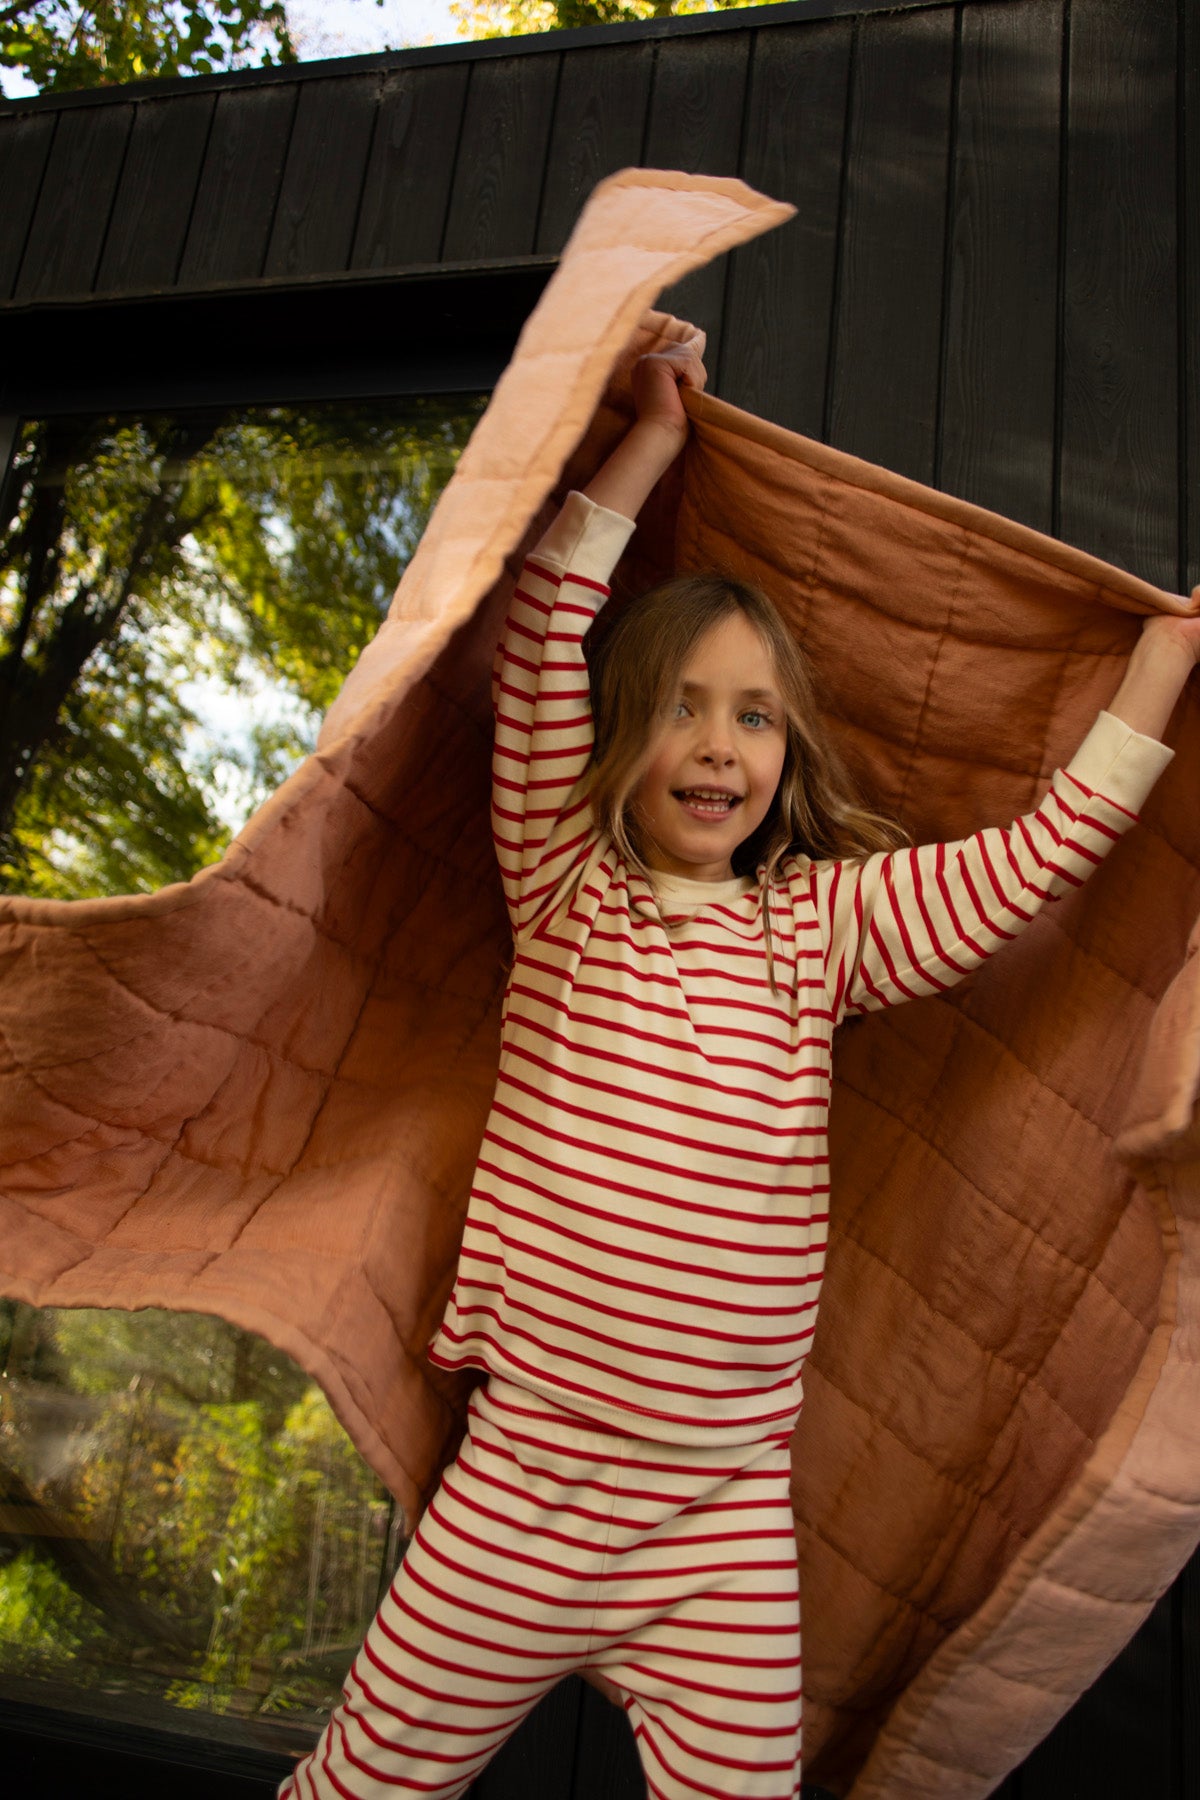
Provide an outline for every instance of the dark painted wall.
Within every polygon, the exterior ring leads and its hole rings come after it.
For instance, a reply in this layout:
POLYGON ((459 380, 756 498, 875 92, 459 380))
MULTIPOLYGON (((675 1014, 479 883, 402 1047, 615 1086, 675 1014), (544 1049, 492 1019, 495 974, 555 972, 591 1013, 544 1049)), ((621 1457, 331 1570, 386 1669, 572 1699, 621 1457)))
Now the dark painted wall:
POLYGON ((623 28, 351 63, 138 88, 10 106, 0 114, 0 311, 13 319, 64 302, 305 284, 352 286, 432 267, 513 268, 555 256, 594 180, 629 161, 735 174, 798 205, 798 221, 689 280, 670 300, 709 328, 717 391, 787 425, 1014 515, 1172 587, 1200 579, 1193 469, 1197 458, 1197 160, 1200 143, 1196 0, 996 0, 826 16, 821 0, 652 30, 623 28))

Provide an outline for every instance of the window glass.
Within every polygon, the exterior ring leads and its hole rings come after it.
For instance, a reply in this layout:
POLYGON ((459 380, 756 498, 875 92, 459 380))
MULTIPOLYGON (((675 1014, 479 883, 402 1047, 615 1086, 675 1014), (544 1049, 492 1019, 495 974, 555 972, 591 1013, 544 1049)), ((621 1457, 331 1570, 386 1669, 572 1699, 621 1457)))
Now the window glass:
POLYGON ((51 418, 25 424, 0 512, 0 889, 67 898, 158 887, 212 862, 244 818, 312 746, 320 717, 379 621, 483 402, 456 398, 111 418, 51 418))
POLYGON ((251 1734, 262 1744, 302 1745, 332 1701, 401 1550, 399 1517, 388 1495, 354 1451, 317 1386, 268 1344, 215 1319, 162 1312, 50 1311, 0 1301, 3 1412, 0 1430, 0 1693, 128 1719, 221 1714, 277 1726, 251 1734))
MULTIPOLYGON (((312 745, 321 715, 379 621, 484 400, 453 398, 26 423, 0 509, 0 888, 66 898, 153 888, 203 867, 312 745)), ((398 1559, 400 1522, 387 1494, 357 1456, 315 1384, 271 1346, 214 1318, 159 1312, 42 1311, 0 1300, 0 1696, 298 1751, 312 1741, 398 1559)))

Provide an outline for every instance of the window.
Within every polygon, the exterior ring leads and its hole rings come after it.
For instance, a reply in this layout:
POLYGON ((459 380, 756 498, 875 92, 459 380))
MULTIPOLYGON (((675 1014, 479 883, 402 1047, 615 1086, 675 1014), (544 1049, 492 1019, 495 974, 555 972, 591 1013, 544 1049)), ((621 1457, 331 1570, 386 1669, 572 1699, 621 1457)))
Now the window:
POLYGON ((0 886, 63 898, 152 887, 186 877, 218 855, 234 829, 312 744, 320 717, 365 642, 372 636, 483 402, 410 398, 397 402, 42 419, 25 424, 14 460, 0 544, 0 886))
MULTIPOLYGON (((0 885, 61 898, 152 887, 187 877, 218 854, 247 815, 311 746, 321 714, 377 624, 483 402, 461 397, 40 419, 22 427, 0 529, 0 885)), ((0 1697, 297 1752, 312 1741, 403 1548, 391 1500, 354 1452, 317 1387, 280 1352, 217 1319, 160 1312, 43 1311, 0 1301, 0 1697)))

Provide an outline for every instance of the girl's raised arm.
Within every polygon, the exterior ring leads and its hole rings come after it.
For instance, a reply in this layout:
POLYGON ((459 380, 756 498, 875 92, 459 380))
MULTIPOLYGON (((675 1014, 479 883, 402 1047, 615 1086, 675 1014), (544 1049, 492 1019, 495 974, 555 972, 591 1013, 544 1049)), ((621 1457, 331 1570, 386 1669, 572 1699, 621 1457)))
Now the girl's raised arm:
POLYGON ((1147 618, 1121 684, 1107 710, 1138 733, 1156 739, 1161 738, 1176 703, 1192 669, 1200 659, 1200 618, 1165 614, 1147 618))
POLYGON ((527 929, 586 855, 591 819, 585 798, 577 789, 589 761, 593 739, 588 675, 581 639, 609 594, 608 578, 632 531, 637 512, 686 439, 688 424, 678 393, 679 383, 703 387, 702 334, 686 346, 639 361, 633 379, 638 418, 583 495, 574 493, 528 560, 518 581, 499 648, 496 668, 492 808, 493 833, 514 934, 527 929))
POLYGON ((1118 692, 1066 769, 1059 771, 1041 805, 1009 827, 984 830, 959 843, 929 845, 872 857, 862 864, 822 865, 813 870, 814 896, 825 919, 828 985, 834 1016, 870 1010, 950 988, 1026 926, 1042 906, 1083 883, 1137 818, 1138 808, 1173 754, 1158 741, 1190 672, 1200 658, 1200 619, 1163 614, 1147 622, 1118 692))

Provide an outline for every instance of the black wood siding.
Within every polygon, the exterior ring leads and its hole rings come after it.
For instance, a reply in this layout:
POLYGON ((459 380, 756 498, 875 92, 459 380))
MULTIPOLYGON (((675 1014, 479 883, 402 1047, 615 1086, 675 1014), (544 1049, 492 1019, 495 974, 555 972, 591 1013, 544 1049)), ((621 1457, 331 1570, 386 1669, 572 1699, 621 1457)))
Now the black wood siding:
MULTIPOLYGON (((241 320, 226 343, 242 343, 260 295, 305 339, 324 307, 337 328, 310 369, 314 392, 363 392, 360 359, 382 341, 381 282, 404 339, 404 293, 433 294, 450 345, 471 333, 469 294, 530 296, 598 178, 631 162, 733 174, 798 205, 797 220, 688 280, 665 301, 707 327, 715 390, 761 414, 1066 538, 1171 589, 1200 583, 1200 0, 814 1, 746 12, 140 87, 0 106, 0 317, 34 362, 58 341, 79 357, 78 403, 139 395, 138 343, 155 344, 155 318, 241 320)), ((1151 1800, 1194 1800, 1200 1792, 1200 1560, 1195 1560, 1109 1673, 1000 1792, 1008 1800, 1054 1800, 1132 1792, 1151 1800)), ((617 1717, 589 1692, 568 1684, 477 1787, 481 1800, 618 1800, 639 1790, 617 1717)), ((186 401, 213 379, 157 350, 153 391, 186 401)), ((216 346, 229 389, 257 399, 253 359, 216 346)), ((445 346, 429 354, 430 379, 465 380, 445 346)), ((517 318, 496 320, 482 363, 513 339, 517 318)), ((401 347, 374 379, 411 380, 401 347)), ((36 406, 39 376, 23 367, 21 405, 36 406)), ((60 366, 52 378, 56 405, 72 389, 60 366)))
POLYGON ((0 111, 0 314, 54 305, 401 276, 432 268, 510 268, 556 255, 594 181, 629 162, 735 174, 798 204, 798 221, 683 283, 666 301, 707 327, 717 391, 779 421, 1066 537, 1171 588, 1200 580, 1195 494, 1185 475, 1197 455, 1197 197, 1196 0, 983 0, 858 11, 821 1, 704 19, 419 53, 292 70, 13 104, 0 111))

